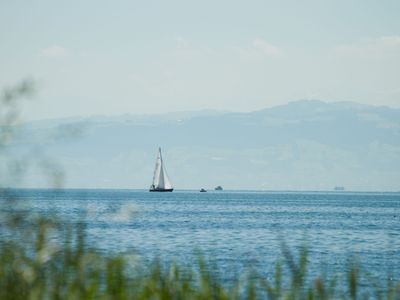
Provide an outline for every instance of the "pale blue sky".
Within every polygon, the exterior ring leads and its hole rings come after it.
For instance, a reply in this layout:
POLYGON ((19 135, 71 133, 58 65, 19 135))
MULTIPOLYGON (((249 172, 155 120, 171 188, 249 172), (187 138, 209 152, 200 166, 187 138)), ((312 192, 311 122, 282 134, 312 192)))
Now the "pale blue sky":
POLYGON ((360 103, 400 107, 400 1, 321 1, 108 1, 0 0, 0 86, 11 85, 28 76, 38 80, 39 92, 36 100, 26 107, 25 118, 33 119, 100 114, 148 113, 202 109, 248 111, 285 103, 296 99, 316 98, 328 101, 355 101, 360 103))

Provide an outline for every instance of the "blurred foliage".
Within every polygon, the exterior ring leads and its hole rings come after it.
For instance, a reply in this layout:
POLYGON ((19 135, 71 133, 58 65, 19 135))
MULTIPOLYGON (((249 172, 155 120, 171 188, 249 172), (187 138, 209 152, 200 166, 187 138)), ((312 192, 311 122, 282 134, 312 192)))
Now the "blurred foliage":
MULTIPOLYGON (((31 79, 26 79, 16 86, 4 88, 0 95, 0 188, 17 185, 23 181, 23 177, 29 169, 37 169, 35 173, 46 177, 52 187, 57 188, 63 187, 64 177, 61 166, 45 155, 44 149, 37 147, 30 149, 25 149, 26 151, 22 153, 19 152, 15 153, 15 148, 12 143, 18 139, 18 134, 23 130, 24 124, 21 119, 22 111, 22 102, 31 98, 36 94, 35 81, 31 79)), ((68 131, 62 128, 54 133, 59 138, 64 138, 68 137, 76 132, 71 129, 68 131)))
MULTIPOLYGON (((201 257, 193 267, 183 267, 175 263, 162 263, 158 260, 149 263, 124 255, 104 254, 90 248, 86 243, 84 221, 73 224, 63 222, 55 218, 46 218, 32 214, 28 208, 18 205, 18 202, 7 189, 1 189, 0 203, 3 214, 0 219, 0 299, 135 299, 370 299, 400 299, 400 283, 388 282, 387 286, 381 287, 373 280, 369 286, 360 285, 361 272, 354 260, 349 264, 347 274, 347 287, 337 287, 337 277, 329 278, 308 274, 308 254, 307 247, 301 247, 297 257, 283 242, 282 247, 283 260, 277 262, 272 280, 253 271, 248 271, 227 284, 218 275, 221 271, 201 257)), ((0 121, 0 150, 5 149, 15 133, 19 113, 18 102, 21 97, 29 96, 34 89, 31 82, 24 82, 13 89, 6 89, 1 96, 0 121)), ((25 169, 23 163, 20 167, 20 173, 25 169)))
POLYGON ((273 280, 269 280, 251 272, 240 279, 236 279, 228 285, 216 276, 218 272, 202 259, 192 268, 184 268, 174 263, 165 265, 155 261, 147 265, 139 260, 129 261, 129 257, 121 255, 107 255, 99 253, 86 247, 85 242, 84 228, 78 224, 64 231, 55 223, 41 219, 37 219, 31 232, 32 236, 24 240, 16 241, 2 241, 0 248, 0 299, 168 299, 372 299, 400 299, 400 284, 389 286, 383 294, 378 287, 371 286, 362 290, 359 284, 360 274, 356 266, 348 265, 348 290, 337 288, 335 279, 317 277, 313 280, 305 280, 307 272, 307 248, 301 248, 298 259, 294 259, 286 248, 283 263, 289 269, 289 281, 282 278, 282 264, 277 262, 273 280), (56 243, 49 237, 54 235, 55 230, 62 233, 65 239, 63 243, 56 243))

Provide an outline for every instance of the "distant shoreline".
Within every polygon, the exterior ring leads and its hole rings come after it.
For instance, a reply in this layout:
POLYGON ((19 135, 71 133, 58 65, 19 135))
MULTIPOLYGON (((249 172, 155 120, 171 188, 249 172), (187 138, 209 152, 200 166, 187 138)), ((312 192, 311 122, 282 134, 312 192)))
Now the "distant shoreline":
MULTIPOLYGON (((225 189, 222 191, 216 191, 213 189, 209 189, 208 192, 215 193, 275 193, 279 194, 286 193, 316 194, 400 194, 400 191, 367 191, 347 190, 343 191, 325 190, 263 190, 241 189, 225 189)), ((94 191, 98 190, 105 191, 121 191, 144 192, 148 192, 148 189, 128 188, 53 188, 39 187, 35 188, 31 187, 8 187, 4 188, 0 188, 0 191, 11 190, 23 190, 30 191, 28 190, 36 191, 42 190, 55 191, 94 191)), ((200 189, 176 189, 173 193, 198 193, 200 189)))

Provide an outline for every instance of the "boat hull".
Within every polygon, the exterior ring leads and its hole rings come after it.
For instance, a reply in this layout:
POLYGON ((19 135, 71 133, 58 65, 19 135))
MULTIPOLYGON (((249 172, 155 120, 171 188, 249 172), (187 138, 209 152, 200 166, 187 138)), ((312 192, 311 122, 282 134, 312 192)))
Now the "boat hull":
POLYGON ((173 188, 169 189, 149 189, 150 192, 172 192, 173 190, 173 188))

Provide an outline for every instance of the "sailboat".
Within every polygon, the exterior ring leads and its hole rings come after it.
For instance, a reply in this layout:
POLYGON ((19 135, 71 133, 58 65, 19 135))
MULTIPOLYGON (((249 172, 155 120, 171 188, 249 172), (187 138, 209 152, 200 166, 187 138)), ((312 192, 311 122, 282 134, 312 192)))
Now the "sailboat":
POLYGON ((159 148, 158 151, 155 168, 153 177, 153 181, 151 186, 149 190, 151 192, 172 192, 173 188, 170 180, 165 168, 161 153, 161 148, 159 148))

